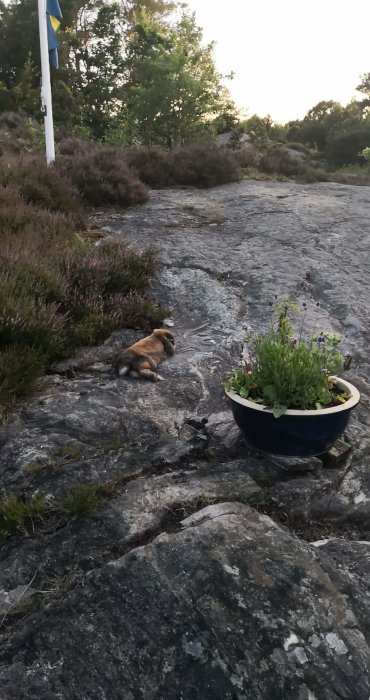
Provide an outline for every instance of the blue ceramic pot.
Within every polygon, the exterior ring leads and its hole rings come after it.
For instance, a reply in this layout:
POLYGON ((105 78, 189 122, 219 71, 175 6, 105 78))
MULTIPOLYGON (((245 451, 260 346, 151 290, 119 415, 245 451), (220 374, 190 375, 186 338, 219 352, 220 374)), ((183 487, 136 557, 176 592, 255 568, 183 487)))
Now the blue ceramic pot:
POLYGON ((270 454, 303 457, 323 454, 329 450, 344 431, 348 423, 351 410, 358 404, 360 397, 358 390, 351 384, 335 376, 335 381, 338 387, 345 392, 351 394, 351 398, 345 403, 335 407, 316 410, 287 410, 285 414, 278 418, 274 417, 271 409, 241 397, 233 391, 226 391, 236 423, 250 446, 256 449, 270 454))

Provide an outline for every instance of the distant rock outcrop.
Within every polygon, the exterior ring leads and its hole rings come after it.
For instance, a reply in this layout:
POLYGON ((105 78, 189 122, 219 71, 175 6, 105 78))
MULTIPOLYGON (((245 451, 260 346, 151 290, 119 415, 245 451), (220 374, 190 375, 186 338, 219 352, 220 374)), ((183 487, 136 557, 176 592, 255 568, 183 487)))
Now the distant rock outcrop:
MULTIPOLYGON (((236 137, 236 132, 231 131, 216 135, 216 143, 221 146, 226 146, 231 145, 233 141, 236 137)), ((237 140, 238 144, 249 143, 250 141, 250 137, 247 133, 237 134, 237 140)))

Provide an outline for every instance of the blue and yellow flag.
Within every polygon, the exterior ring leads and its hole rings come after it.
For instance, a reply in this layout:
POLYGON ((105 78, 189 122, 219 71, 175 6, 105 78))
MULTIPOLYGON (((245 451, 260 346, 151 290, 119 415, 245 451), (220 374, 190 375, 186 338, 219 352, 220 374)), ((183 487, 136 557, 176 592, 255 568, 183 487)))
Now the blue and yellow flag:
POLYGON ((62 16, 58 0, 47 0, 46 7, 47 20, 48 42, 49 54, 50 62, 58 69, 58 51, 59 43, 56 36, 56 31, 58 30, 62 16))

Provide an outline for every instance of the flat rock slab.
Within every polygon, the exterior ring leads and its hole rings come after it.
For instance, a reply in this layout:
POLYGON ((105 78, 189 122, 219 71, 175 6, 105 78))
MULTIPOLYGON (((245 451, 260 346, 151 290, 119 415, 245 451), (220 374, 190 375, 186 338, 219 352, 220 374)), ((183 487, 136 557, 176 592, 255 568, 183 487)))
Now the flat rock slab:
POLYGON ((330 184, 306 185, 244 182, 207 191, 184 190, 153 192, 145 205, 122 212, 100 212, 95 219, 109 234, 141 247, 155 244, 164 264, 151 285, 152 293, 170 310, 177 352, 160 370, 166 381, 156 384, 115 377, 109 366, 116 351, 142 336, 128 329, 113 334, 101 347, 82 349, 74 358, 54 365, 40 392, 14 412, 0 428, 0 470, 3 493, 29 497, 39 490, 46 494, 49 508, 42 522, 2 542, 0 551, 0 700, 95 700, 227 699, 360 700, 370 697, 368 676, 370 621, 367 566, 370 531, 370 286, 369 189, 330 184), (225 373, 240 361, 247 331, 267 328, 269 303, 275 296, 308 302, 307 325, 341 333, 353 360, 349 376, 363 396, 343 438, 352 447, 340 463, 327 465, 319 460, 274 459, 249 451, 236 428, 222 386, 225 373), (60 505, 75 483, 100 484, 105 491, 93 516, 67 518, 60 505), (315 547, 303 540, 322 542, 315 547))

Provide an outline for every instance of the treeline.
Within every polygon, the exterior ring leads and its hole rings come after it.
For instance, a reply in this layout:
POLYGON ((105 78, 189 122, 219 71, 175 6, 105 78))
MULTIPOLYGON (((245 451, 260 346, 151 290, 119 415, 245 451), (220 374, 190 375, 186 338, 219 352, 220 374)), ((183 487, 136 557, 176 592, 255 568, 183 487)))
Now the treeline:
MULTIPOLYGON (((58 141, 71 135, 116 146, 158 146, 167 150, 205 139, 215 134, 232 131, 230 146, 239 146, 241 134, 246 133, 260 156, 278 145, 300 144, 309 149, 312 162, 332 171, 348 164, 363 164, 362 150, 370 145, 370 73, 363 75, 357 89, 364 97, 345 106, 331 100, 322 101, 312 108, 303 119, 279 126, 269 117, 252 116, 242 120, 224 84, 224 77, 216 69, 213 53, 213 43, 204 44, 202 30, 197 25, 195 16, 184 4, 167 0, 123 0, 119 2, 99 0, 63 0, 62 9, 64 18, 60 29, 60 68, 52 71, 54 115, 58 141)), ((36 0, 0 0, 0 113, 21 111, 40 122, 40 66, 37 6, 36 0)))
POLYGON ((334 169, 353 164, 364 164, 364 157, 361 151, 370 146, 370 72, 362 76, 356 90, 363 94, 363 98, 358 100, 353 99, 348 105, 344 106, 332 100, 322 101, 309 110, 305 117, 301 120, 291 121, 284 125, 277 124, 269 116, 265 117, 253 116, 238 125, 237 132, 239 136, 244 132, 250 136, 252 141, 262 152, 279 144, 295 145, 301 144, 312 152, 313 158, 334 169))
POLYGON ((370 72, 361 77, 361 82, 355 89, 363 94, 362 100, 352 100, 346 107, 335 101, 321 101, 309 111, 303 120, 292 122, 288 125, 287 138, 292 141, 297 141, 321 152, 328 162, 336 167, 363 162, 362 150, 370 145, 370 72))
MULTIPOLYGON (((165 0, 129 0, 125 2, 105 2, 101 0, 62 0, 63 21, 60 30, 59 70, 52 70, 54 118, 62 133, 74 133, 86 138, 118 144, 174 147, 218 130, 220 125, 235 122, 235 108, 223 83, 223 76, 216 69, 213 56, 213 44, 204 45, 202 31, 197 25, 195 17, 184 5, 165 0)), ((35 0, 12 0, 6 4, 0 0, 0 112, 22 110, 34 118, 40 119, 40 67, 37 6, 35 0)))

